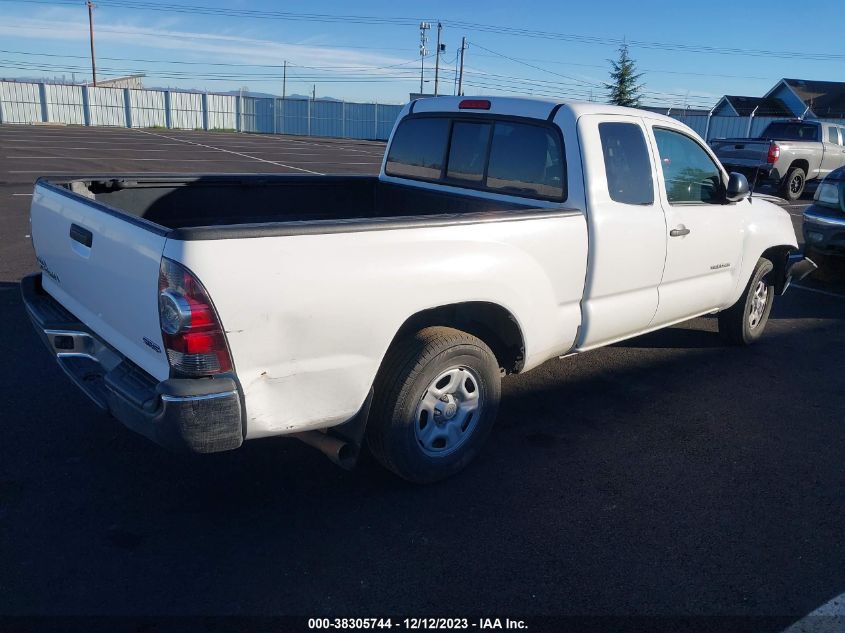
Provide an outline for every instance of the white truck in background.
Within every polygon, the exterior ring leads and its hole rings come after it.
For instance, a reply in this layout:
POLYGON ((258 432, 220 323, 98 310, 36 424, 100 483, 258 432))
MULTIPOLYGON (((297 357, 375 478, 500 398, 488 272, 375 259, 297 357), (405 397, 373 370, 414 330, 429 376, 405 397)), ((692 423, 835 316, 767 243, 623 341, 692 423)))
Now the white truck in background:
POLYGON ((502 375, 525 372, 553 358, 586 351, 698 316, 719 312, 719 330, 729 343, 750 344, 762 334, 775 295, 814 266, 800 256, 789 214, 766 200, 749 201, 746 178, 725 172, 710 149, 691 130, 674 119, 634 109, 530 99, 441 97, 414 101, 404 108, 393 131, 379 177, 231 175, 185 177, 97 176, 37 181, 31 211, 33 245, 42 271, 22 281, 23 297, 33 324, 64 370, 93 400, 131 428, 163 444, 202 453, 235 449, 245 440, 289 434, 319 448, 343 466, 352 464, 363 441, 382 464, 408 481, 430 482, 456 473, 476 455, 496 420, 502 375))

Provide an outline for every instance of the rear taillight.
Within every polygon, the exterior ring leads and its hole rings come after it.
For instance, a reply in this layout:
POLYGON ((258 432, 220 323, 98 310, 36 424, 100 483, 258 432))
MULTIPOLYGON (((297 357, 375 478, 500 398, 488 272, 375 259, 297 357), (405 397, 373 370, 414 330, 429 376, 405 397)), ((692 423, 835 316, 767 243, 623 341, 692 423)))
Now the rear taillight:
POLYGON ((773 164, 779 159, 780 155, 780 147, 775 143, 771 143, 769 147, 767 158, 767 164, 773 164))
POLYGON ((190 271, 174 261, 162 258, 159 281, 159 311, 162 336, 171 368, 181 374, 191 376, 204 376, 228 372, 233 368, 225 335, 218 316, 204 287, 190 271))

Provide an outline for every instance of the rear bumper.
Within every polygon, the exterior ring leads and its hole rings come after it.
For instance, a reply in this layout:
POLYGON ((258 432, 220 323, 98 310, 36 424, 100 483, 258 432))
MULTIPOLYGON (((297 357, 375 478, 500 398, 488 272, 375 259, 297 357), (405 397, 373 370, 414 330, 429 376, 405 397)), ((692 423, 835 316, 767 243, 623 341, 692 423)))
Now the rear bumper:
POLYGON ((101 408, 109 412, 127 427, 172 450, 202 453, 218 452, 237 448, 242 444, 245 433, 243 397, 235 375, 197 379, 169 379, 159 382, 108 345, 42 289, 40 273, 22 279, 21 286, 23 301, 35 329, 60 366, 73 382, 101 408))

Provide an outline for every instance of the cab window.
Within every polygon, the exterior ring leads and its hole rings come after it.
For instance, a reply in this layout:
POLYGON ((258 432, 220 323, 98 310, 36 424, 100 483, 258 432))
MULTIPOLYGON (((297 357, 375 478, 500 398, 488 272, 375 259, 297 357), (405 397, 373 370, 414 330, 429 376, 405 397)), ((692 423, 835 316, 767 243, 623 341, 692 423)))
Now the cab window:
POLYGON ((553 126, 543 123, 532 123, 494 117, 432 116, 412 116, 400 122, 391 142, 384 171, 390 175, 516 196, 562 201, 566 199, 566 180, 563 144, 559 133, 553 126))
POLYGON ((386 165, 387 172, 396 176, 430 180, 440 178, 444 164, 450 127, 450 120, 443 118, 417 118, 404 120, 397 130, 392 141, 386 165))
POLYGON ((721 171, 707 153, 696 141, 684 134, 664 128, 653 129, 665 183, 667 199, 672 204, 700 203, 719 204, 723 203, 722 178, 721 171))
POLYGON ((447 178, 475 183, 482 183, 487 156, 491 125, 487 123, 480 123, 457 121, 453 125, 447 172, 447 178))
POLYGON ((487 188, 503 193, 561 199, 564 194, 562 148, 558 137, 548 127, 508 122, 497 122, 493 133, 486 184, 487 188))

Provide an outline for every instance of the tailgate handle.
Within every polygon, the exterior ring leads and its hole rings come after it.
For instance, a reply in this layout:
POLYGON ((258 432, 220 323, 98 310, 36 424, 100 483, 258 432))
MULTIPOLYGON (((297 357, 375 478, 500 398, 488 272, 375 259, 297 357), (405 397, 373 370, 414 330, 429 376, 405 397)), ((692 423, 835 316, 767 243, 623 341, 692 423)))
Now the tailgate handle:
POLYGON ((70 238, 86 247, 91 248, 93 239, 93 235, 91 231, 76 224, 71 224, 70 229, 70 238))

